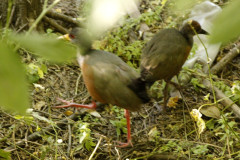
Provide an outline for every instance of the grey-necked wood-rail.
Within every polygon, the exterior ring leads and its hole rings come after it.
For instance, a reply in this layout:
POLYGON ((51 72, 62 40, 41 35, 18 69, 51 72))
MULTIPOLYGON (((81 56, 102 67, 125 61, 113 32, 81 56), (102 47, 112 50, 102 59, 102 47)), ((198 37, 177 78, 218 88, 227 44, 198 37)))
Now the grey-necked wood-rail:
POLYGON ((164 107, 166 106, 167 96, 167 92, 168 84, 170 83, 175 84, 171 82, 172 77, 178 74, 187 58, 192 48, 193 44, 193 36, 197 34, 209 34, 204 30, 202 29, 200 24, 197 21, 191 20, 186 23, 183 26, 180 30, 175 29, 171 28, 172 29, 163 29, 158 33, 154 35, 152 39, 148 42, 143 50, 143 53, 141 57, 141 62, 140 66, 141 72, 141 79, 146 82, 150 85, 156 81, 162 79, 166 81, 166 85, 164 91, 164 107))
POLYGON ((127 143, 123 143, 119 142, 121 147, 125 147, 132 144, 131 140, 130 123, 130 114, 128 110, 133 111, 139 110, 142 104, 148 102, 149 100, 146 90, 145 83, 138 80, 140 76, 134 69, 129 66, 117 56, 111 53, 104 51, 99 50, 95 50, 91 48, 91 39, 89 35, 85 29, 78 28, 74 28, 69 35, 64 37, 69 37, 72 42, 78 46, 80 52, 78 54, 78 61, 82 71, 83 79, 88 91, 93 99, 92 104, 87 105, 72 103, 62 100, 61 101, 67 105, 57 106, 55 108, 78 107, 92 109, 96 108, 96 101, 103 103, 107 103, 121 107, 125 109, 125 114, 127 122, 127 143))

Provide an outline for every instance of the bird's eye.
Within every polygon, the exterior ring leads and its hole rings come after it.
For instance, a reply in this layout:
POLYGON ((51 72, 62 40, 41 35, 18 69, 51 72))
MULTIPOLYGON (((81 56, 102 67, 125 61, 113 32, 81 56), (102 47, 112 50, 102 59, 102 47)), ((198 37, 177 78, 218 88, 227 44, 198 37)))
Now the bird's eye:
POLYGON ((72 39, 76 38, 75 37, 75 36, 71 34, 68 36, 72 39))

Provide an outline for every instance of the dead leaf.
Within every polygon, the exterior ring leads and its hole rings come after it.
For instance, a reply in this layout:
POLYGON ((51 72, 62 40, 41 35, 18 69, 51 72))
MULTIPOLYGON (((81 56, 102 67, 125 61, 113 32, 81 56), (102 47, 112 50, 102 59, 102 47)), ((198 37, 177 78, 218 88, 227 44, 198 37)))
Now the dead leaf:
POLYGON ((199 137, 200 135, 204 130, 206 127, 206 125, 204 121, 201 117, 202 117, 202 115, 199 111, 198 109, 193 109, 190 113, 190 114, 196 122, 198 127, 198 133, 199 137))
POLYGON ((95 110, 93 110, 90 109, 86 111, 91 114, 91 115, 95 117, 100 118, 102 116, 95 110))
POLYGON ((46 88, 44 87, 40 84, 33 83, 33 84, 36 90, 37 89, 44 90, 46 88))
POLYGON ((220 117, 220 113, 219 109, 215 106, 204 106, 206 107, 202 107, 200 111, 202 114, 208 117, 219 119, 220 117))
POLYGON ((149 138, 150 141, 154 141, 155 138, 159 135, 159 131, 158 131, 157 127, 155 127, 151 129, 148 134, 149 138))
POLYGON ((38 114, 40 113, 34 112, 33 111, 32 116, 42 121, 44 121, 50 124, 54 124, 54 122, 49 119, 47 119, 47 118, 40 115, 38 114))
POLYGON ((179 97, 177 96, 175 97, 170 97, 168 101, 167 106, 170 107, 176 108, 178 100, 179 100, 179 97))
POLYGON ((41 109, 46 103, 44 101, 40 101, 36 103, 33 107, 33 108, 37 110, 41 110, 41 109))

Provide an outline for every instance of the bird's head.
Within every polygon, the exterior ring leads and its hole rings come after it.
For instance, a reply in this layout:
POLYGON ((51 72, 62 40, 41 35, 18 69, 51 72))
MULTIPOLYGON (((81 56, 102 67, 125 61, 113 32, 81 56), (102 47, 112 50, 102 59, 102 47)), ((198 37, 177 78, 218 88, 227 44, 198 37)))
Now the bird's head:
POLYGON ((86 29, 80 28, 73 28, 70 33, 62 36, 59 38, 64 39, 70 41, 76 45, 81 49, 82 49, 86 50, 91 49, 92 43, 92 39, 90 35, 88 33, 86 29))
POLYGON ((197 21, 193 20, 188 20, 190 21, 186 22, 180 30, 183 34, 185 34, 193 36, 197 34, 203 34, 208 35, 209 33, 203 29, 202 28, 201 26, 197 21))

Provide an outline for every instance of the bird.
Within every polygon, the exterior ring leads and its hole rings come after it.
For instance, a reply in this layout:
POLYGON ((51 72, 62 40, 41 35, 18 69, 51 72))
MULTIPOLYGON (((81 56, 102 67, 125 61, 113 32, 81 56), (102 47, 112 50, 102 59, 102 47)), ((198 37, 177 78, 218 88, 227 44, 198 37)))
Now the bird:
POLYGON ((139 81, 140 74, 136 70, 132 68, 128 65, 120 58, 114 54, 106 51, 92 49, 92 39, 90 35, 86 29, 80 28, 73 28, 69 34, 63 36, 64 38, 69 40, 73 43, 78 47, 78 51, 77 58, 79 64, 82 72, 84 82, 89 93, 93 99, 90 105, 79 104, 67 101, 60 99, 65 105, 59 106, 55 106, 55 108, 78 107, 92 109, 97 108, 96 101, 105 104, 109 104, 116 105, 125 109, 125 115, 127 122, 127 143, 117 142, 119 143, 118 147, 122 147, 133 146, 131 140, 130 115, 130 111, 136 111, 140 109, 143 104, 148 102, 149 98, 146 89, 145 82, 139 81))
POLYGON ((204 30, 198 22, 194 20, 190 20, 184 24, 180 30, 173 28, 163 29, 153 36, 153 37, 146 45, 141 56, 140 68, 141 76, 141 80, 146 82, 150 87, 156 80, 165 80, 166 84, 164 91, 164 108, 166 107, 167 95, 168 83, 172 84, 179 89, 175 83, 171 82, 172 77, 178 74, 187 58, 192 48, 193 44, 193 36, 197 34, 208 34, 208 32, 204 30))

